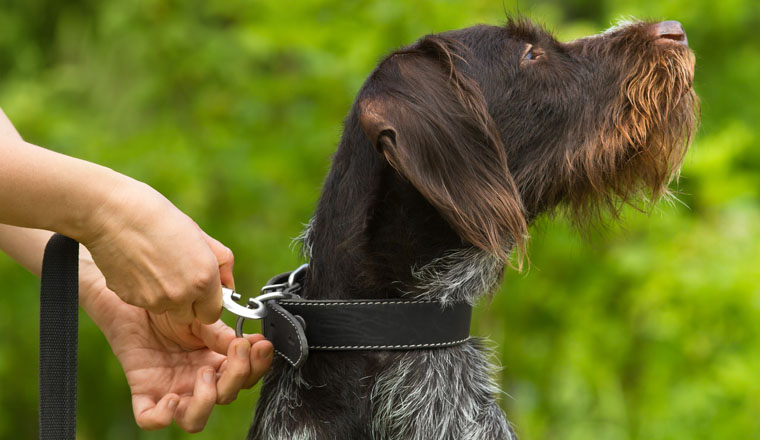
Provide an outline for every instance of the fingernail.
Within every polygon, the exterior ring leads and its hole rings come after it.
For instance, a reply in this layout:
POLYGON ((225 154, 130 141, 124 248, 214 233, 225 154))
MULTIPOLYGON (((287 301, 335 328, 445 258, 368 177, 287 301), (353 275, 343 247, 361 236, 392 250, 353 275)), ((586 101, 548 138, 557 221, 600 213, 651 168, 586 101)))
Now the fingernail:
POLYGON ((267 358, 271 356, 273 352, 273 348, 272 345, 267 344, 264 348, 260 347, 257 352, 259 358, 263 359, 267 358))
POLYGON ((242 342, 241 341, 236 348, 236 352, 238 357, 240 358, 247 359, 248 357, 248 347, 246 343, 242 342))
POLYGON ((173 410, 177 407, 178 403, 178 399, 171 399, 168 404, 168 408, 172 410, 173 410))
POLYGON ((202 375, 204 381, 207 383, 211 384, 214 375, 214 371, 209 369, 209 370, 204 371, 202 375))

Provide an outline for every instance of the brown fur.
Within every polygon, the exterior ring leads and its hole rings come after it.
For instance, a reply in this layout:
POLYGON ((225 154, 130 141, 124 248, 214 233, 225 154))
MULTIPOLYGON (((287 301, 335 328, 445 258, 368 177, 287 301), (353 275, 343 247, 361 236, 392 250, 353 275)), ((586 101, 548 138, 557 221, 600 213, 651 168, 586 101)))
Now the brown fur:
MULTIPOLYGON (((653 201, 668 192, 668 183, 676 176, 697 125, 699 103, 692 88, 694 57, 683 41, 663 39, 656 23, 633 23, 592 37, 564 43, 526 20, 510 20, 506 26, 477 26, 430 36, 388 56, 368 78, 346 120, 344 133, 305 241, 310 263, 303 295, 310 299, 336 299, 422 297, 437 301, 473 301, 496 288, 509 254, 516 249, 523 256, 528 225, 541 215, 567 209, 578 224, 586 224, 608 209, 615 215, 625 202, 640 206, 639 199, 653 201)), ((473 339, 461 346, 425 351, 312 352, 301 370, 293 370, 279 358, 266 378, 249 439, 320 439, 489 440, 514 438, 488 381, 489 368, 482 344, 473 339)))
POLYGON ((369 96, 359 102, 362 126, 377 149, 383 153, 388 163, 408 179, 421 194, 436 207, 462 238, 506 261, 512 244, 523 251, 528 228, 519 194, 509 171, 505 149, 478 84, 455 66, 454 59, 467 62, 454 51, 467 51, 453 39, 440 36, 431 36, 422 41, 417 47, 399 52, 387 59, 381 67, 392 71, 407 82, 407 90, 385 90, 386 97, 369 96), (512 242, 506 245, 504 237, 511 237, 512 242), (462 142, 458 147, 451 142, 462 142))

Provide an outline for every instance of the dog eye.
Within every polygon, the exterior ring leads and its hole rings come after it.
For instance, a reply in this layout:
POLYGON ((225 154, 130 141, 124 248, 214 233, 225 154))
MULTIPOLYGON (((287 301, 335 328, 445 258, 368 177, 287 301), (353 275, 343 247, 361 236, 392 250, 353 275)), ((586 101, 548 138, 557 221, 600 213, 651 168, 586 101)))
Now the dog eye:
POLYGON ((530 44, 528 44, 523 54, 521 59, 521 63, 529 61, 534 61, 543 55, 544 52, 541 49, 537 48, 530 44))

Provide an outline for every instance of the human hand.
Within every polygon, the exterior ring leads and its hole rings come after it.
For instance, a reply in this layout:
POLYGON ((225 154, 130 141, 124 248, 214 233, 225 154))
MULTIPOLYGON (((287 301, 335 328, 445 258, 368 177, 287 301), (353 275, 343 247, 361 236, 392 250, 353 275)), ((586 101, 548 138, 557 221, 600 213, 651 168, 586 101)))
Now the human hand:
POLYGON ((233 289, 233 256, 230 250, 204 233, 192 220, 151 187, 107 168, 52 152, 24 142, 0 108, 0 151, 4 160, 0 164, 0 207, 0 223, 24 227, 55 231, 76 239, 90 250, 97 265, 105 276, 108 287, 126 302, 159 314, 166 312, 179 324, 191 324, 195 318, 208 325, 220 318, 222 305, 222 284, 233 289))
POLYGON ((106 287, 104 278, 82 248, 80 260, 80 285, 82 305, 106 336, 115 354, 121 363, 131 390, 133 407, 136 422, 142 429, 151 430, 167 427, 173 420, 188 433, 202 430, 215 404, 227 404, 235 399, 239 390, 253 386, 269 368, 273 352, 272 344, 260 335, 248 335, 244 338, 235 338, 234 331, 220 321, 205 326, 196 320, 191 325, 180 325, 166 314, 154 314, 125 303, 106 287))
POLYGON ((206 325, 215 322, 221 314, 222 302, 221 285, 234 288, 233 269, 234 257, 229 249, 203 232, 193 221, 153 188, 122 175, 121 183, 115 186, 107 200, 93 215, 89 232, 79 239, 90 251, 95 262, 105 277, 108 287, 126 302, 159 314, 165 313, 178 324, 190 325, 196 318, 206 325))

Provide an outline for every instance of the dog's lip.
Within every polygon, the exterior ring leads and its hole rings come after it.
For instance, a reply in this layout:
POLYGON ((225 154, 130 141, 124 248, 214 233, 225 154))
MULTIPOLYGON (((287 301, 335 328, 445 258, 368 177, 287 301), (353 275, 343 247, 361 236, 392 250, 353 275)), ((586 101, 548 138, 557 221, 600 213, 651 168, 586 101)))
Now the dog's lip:
POLYGON ((662 45, 672 45, 688 47, 688 40, 684 35, 683 40, 678 40, 665 36, 655 39, 655 44, 662 45))
POLYGON ((657 44, 676 44, 686 46, 688 47, 688 39, 685 31, 681 23, 677 21, 672 20, 668 21, 665 21, 652 25, 651 31, 657 44))

